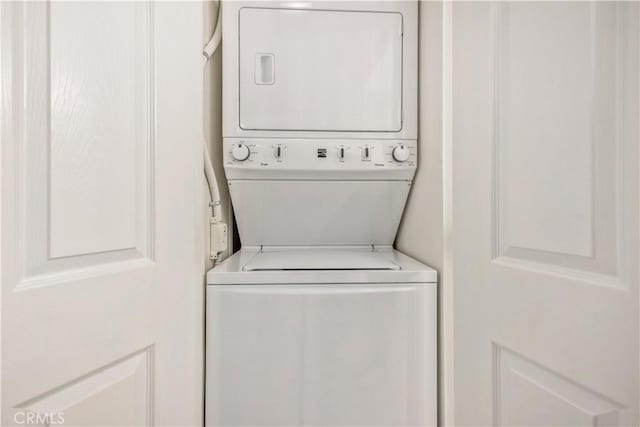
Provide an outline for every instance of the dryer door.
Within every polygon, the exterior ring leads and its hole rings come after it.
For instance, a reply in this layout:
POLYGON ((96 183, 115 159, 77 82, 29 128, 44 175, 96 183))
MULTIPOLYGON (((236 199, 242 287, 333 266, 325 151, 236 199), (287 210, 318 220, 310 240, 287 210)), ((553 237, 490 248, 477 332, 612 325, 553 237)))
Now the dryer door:
POLYGON ((335 131, 397 132, 402 129, 402 70, 403 22, 401 13, 257 8, 241 8, 239 15, 240 34, 239 38, 240 128, 247 130, 335 131))

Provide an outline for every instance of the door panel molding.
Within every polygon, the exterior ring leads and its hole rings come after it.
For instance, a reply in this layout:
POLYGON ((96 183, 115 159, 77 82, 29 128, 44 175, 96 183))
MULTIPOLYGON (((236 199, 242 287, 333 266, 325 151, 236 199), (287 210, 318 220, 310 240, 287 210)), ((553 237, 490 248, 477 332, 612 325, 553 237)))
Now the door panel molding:
POLYGON ((494 78, 493 187, 493 229, 492 242, 494 262, 501 265, 565 277, 603 286, 626 288, 624 234, 633 231, 627 212, 636 210, 624 204, 623 194, 629 174, 624 159, 634 152, 624 140, 634 135, 626 130, 634 123, 624 119, 625 99, 633 88, 627 86, 622 70, 629 65, 623 51, 625 38, 633 35, 633 27, 624 19, 626 5, 618 3, 583 3, 547 5, 495 3, 491 10, 494 78), (552 23, 567 18, 585 21, 585 34, 563 34, 561 26, 552 23), (551 58, 543 64, 536 60, 542 55, 534 49, 542 50, 551 58), (584 105, 583 111, 575 112, 575 104, 584 105), (585 102, 577 102, 575 96, 582 96, 585 102))
POLYGON ((9 30, 16 60, 11 63, 12 72, 22 90, 13 92, 14 102, 25 107, 11 111, 16 140, 15 169, 17 235, 15 239, 18 253, 23 254, 24 264, 15 279, 19 290, 148 266, 154 259, 154 174, 155 116, 153 47, 154 41, 153 7, 151 3, 131 4, 125 12, 121 4, 111 11, 109 4, 84 6, 55 3, 14 3, 11 8, 14 17, 9 30), (86 40, 70 43, 69 38, 79 38, 74 26, 82 27, 92 24, 86 15, 104 24, 92 29, 96 34, 84 34, 86 40), (86 138, 94 138, 92 147, 105 147, 104 152, 86 151, 86 138), (108 192, 114 180, 123 182, 118 192, 108 192), (114 94, 124 86, 133 92, 114 94), (114 83, 126 76, 127 85, 114 83), (63 67, 70 61, 76 62, 68 70, 63 67), (131 60, 124 67, 121 60, 131 60), (60 42, 64 48, 55 49, 60 42))
POLYGON ((16 424, 12 416, 65 408, 65 425, 198 425, 203 419, 203 304, 202 281, 203 263, 202 208, 202 29, 203 5, 189 2, 38 2, 0 2, 0 187, 0 269, 2 289, 2 425, 16 424))
POLYGON ((640 10, 637 3, 606 3, 536 2, 514 3, 464 2, 453 4, 452 42, 452 122, 453 153, 452 168, 454 316, 455 419, 459 425, 549 425, 638 424, 638 350, 639 158, 640 10), (497 363, 494 346, 501 346, 497 363))
POLYGON ((499 426, 530 425, 562 425, 572 420, 578 425, 608 426, 625 425, 628 415, 623 405, 597 393, 494 342, 493 345, 494 425, 499 426))
POLYGON ((95 416, 100 415, 109 419, 101 418, 103 425, 153 425, 153 347, 148 347, 142 350, 87 374, 56 388, 15 406, 17 411, 26 411, 51 418, 61 413, 64 418, 64 422, 73 425, 82 425, 87 422, 95 422, 95 416), (107 401, 105 397, 112 398, 112 392, 122 395, 121 408, 114 407, 114 401, 107 401), (134 403, 133 408, 127 406, 134 403))

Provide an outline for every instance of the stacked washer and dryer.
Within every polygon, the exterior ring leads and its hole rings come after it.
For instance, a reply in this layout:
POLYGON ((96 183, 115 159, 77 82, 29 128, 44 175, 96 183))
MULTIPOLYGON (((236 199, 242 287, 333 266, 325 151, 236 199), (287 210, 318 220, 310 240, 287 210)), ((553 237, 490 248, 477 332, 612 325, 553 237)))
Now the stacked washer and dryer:
POLYGON ((208 272, 206 323, 206 425, 211 426, 435 425, 437 421, 436 314, 436 272, 392 248, 417 164, 417 2, 225 2, 222 12, 223 50, 223 145, 224 165, 243 249, 208 272))

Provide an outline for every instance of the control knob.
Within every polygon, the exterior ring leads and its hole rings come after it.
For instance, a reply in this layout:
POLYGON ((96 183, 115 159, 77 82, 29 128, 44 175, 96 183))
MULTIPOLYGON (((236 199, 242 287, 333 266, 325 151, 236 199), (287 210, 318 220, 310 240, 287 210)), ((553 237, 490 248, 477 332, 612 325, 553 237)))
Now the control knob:
POLYGON ((401 144, 393 148, 392 152, 392 156, 395 161, 400 162, 404 162, 408 160, 409 156, 409 150, 406 146, 401 144))
POLYGON ((235 160, 242 161, 248 159, 250 155, 250 151, 249 147, 245 144, 240 143, 238 144, 234 144, 232 148, 232 156, 235 160))

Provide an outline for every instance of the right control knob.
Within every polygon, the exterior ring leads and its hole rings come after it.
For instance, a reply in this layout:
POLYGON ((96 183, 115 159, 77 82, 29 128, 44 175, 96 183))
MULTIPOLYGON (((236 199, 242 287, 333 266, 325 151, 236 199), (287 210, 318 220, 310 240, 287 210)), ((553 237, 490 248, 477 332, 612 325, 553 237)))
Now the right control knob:
POLYGON ((409 156, 409 150, 405 145, 401 144, 393 148, 392 152, 392 156, 394 160, 400 162, 404 162, 408 160, 409 156))

